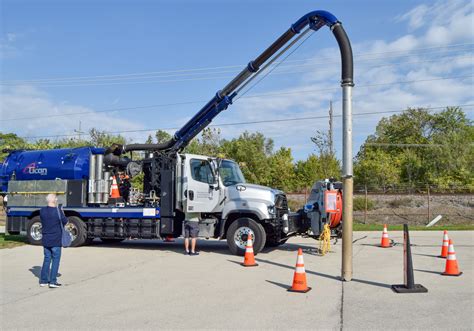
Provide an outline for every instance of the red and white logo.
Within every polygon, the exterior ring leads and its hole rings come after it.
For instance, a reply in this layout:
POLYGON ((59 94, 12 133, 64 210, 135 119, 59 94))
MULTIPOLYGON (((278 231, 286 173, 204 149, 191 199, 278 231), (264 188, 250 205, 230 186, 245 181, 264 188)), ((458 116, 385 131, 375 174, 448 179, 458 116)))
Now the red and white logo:
POLYGON ((34 174, 43 176, 47 175, 47 168, 39 168, 35 162, 28 164, 23 170, 23 173, 26 174, 34 174))

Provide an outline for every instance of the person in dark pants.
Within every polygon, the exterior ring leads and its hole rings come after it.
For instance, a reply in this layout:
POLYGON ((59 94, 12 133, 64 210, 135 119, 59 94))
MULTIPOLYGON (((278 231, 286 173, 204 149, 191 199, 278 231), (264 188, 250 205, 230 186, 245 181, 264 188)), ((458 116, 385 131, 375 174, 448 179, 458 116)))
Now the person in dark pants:
POLYGON ((67 224, 67 219, 63 212, 57 205, 57 196, 54 194, 48 194, 46 198, 47 203, 47 207, 43 207, 40 211, 40 218, 42 226, 42 242, 44 253, 44 259, 41 271, 40 280, 40 286, 43 287, 49 285, 50 288, 57 288, 61 286, 57 281, 57 277, 60 263, 62 243, 62 232, 61 227, 67 224))
POLYGON ((200 254, 195 250, 196 246, 196 243, 199 232, 199 219, 200 213, 186 213, 184 224, 184 228, 185 240, 184 242, 185 246, 185 253, 193 256, 200 254), (191 251, 189 248, 189 241, 191 237, 191 251))
POLYGON ((131 185, 129 177, 124 173, 120 173, 119 176, 120 181, 119 185, 119 189, 121 197, 125 200, 125 203, 129 203, 129 199, 131 187, 131 185))

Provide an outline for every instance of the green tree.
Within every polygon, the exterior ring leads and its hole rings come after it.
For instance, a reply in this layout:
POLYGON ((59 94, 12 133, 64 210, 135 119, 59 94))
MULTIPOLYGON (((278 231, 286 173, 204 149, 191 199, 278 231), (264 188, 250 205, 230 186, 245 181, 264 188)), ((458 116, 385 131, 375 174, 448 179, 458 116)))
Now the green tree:
POLYGON ((222 153, 222 141, 220 129, 214 128, 205 128, 199 138, 193 139, 188 146, 183 150, 187 153, 203 155, 225 157, 222 153))
POLYGON ((0 131, 0 160, 3 161, 10 151, 14 150, 27 148, 27 141, 13 133, 1 133, 0 131))
POLYGON ((264 135, 260 133, 250 133, 246 131, 238 137, 231 140, 226 140, 222 141, 222 152, 225 156, 238 162, 247 181, 258 184, 265 185, 269 185, 271 181, 270 169, 268 164, 268 160, 273 151, 273 140, 264 137, 264 135))
POLYGON ((100 147, 108 147, 114 144, 125 144, 126 140, 123 136, 119 135, 115 135, 107 133, 104 131, 100 131, 94 128, 89 131, 91 139, 90 141, 93 146, 100 147))
POLYGON ((447 187, 451 185, 473 185, 474 181, 472 166, 474 159, 474 130, 472 124, 460 107, 449 107, 439 113, 430 113, 427 109, 419 108, 409 108, 401 114, 381 119, 376 128, 375 133, 367 138, 356 158, 356 183, 361 184, 366 183, 385 185, 387 180, 394 181, 393 184, 401 183, 416 186, 423 184, 433 184, 443 187, 447 187), (378 169, 388 173, 381 177, 375 173, 372 179, 367 174, 378 169), (383 164, 382 168, 375 163, 383 164))
POLYGON ((293 159, 290 148, 281 147, 281 148, 268 158, 267 162, 270 171, 269 176, 269 186, 285 191, 291 191, 295 188, 294 186, 295 172, 294 168, 293 159))
POLYGON ((361 184, 376 188, 383 187, 385 189, 391 184, 398 183, 400 178, 400 169, 399 160, 395 159, 389 154, 381 148, 368 148, 359 152, 354 168, 354 173, 356 181, 356 184, 361 184))
POLYGON ((155 135, 157 143, 160 144, 166 142, 170 140, 172 136, 168 133, 167 132, 162 130, 157 130, 159 131, 156 131, 155 135))
POLYGON ((328 178, 334 178, 339 179, 340 177, 341 170, 339 161, 332 155, 328 154, 319 156, 315 154, 310 154, 307 159, 298 161, 295 166, 295 185, 294 189, 297 190, 308 189, 317 181, 328 178))

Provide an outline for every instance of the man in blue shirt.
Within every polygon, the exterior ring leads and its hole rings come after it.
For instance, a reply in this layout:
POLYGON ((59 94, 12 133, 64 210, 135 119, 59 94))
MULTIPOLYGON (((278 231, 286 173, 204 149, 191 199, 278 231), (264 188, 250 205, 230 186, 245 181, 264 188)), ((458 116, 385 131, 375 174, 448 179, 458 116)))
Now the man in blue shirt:
POLYGON ((44 259, 41 271, 40 282, 40 286, 43 287, 49 285, 50 288, 57 288, 61 286, 57 281, 57 277, 61 255, 62 239, 62 228, 67 222, 67 218, 57 205, 58 200, 56 194, 48 194, 46 198, 47 203, 47 207, 43 207, 40 211, 40 216, 42 227, 42 243, 44 251, 44 259))

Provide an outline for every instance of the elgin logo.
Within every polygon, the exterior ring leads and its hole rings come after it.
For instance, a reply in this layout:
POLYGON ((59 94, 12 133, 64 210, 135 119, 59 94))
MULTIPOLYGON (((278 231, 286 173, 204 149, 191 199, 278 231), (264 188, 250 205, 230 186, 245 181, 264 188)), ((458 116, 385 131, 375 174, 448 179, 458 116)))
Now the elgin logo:
POLYGON ((23 173, 26 174, 35 174, 43 176, 47 175, 47 168, 37 168, 35 163, 34 162, 28 165, 23 169, 23 173))

